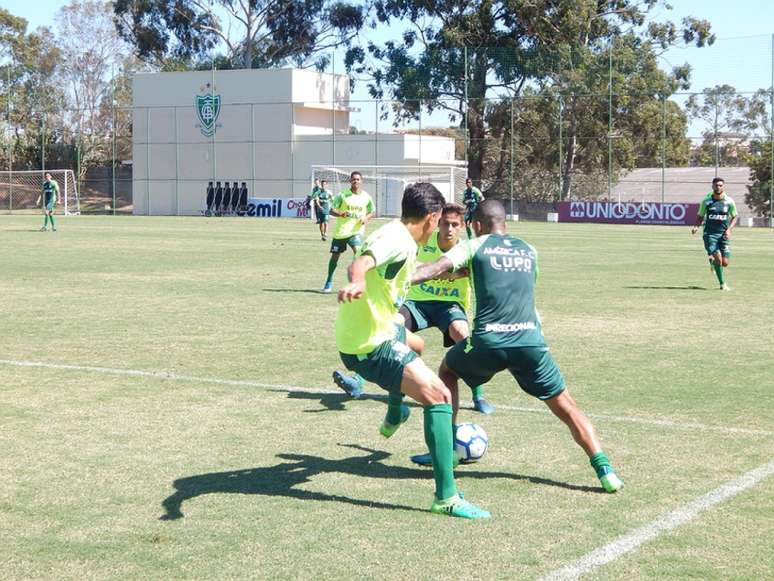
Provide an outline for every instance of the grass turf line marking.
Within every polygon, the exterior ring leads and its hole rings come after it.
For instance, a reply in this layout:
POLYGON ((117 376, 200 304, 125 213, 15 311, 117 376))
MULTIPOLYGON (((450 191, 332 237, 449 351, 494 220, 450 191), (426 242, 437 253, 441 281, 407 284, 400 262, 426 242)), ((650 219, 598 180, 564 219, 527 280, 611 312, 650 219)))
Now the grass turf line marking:
MULTIPOLYGON (((234 380, 182 375, 171 372, 159 372, 105 367, 50 363, 30 361, 0 359, 0 365, 20 367, 53 369, 150 378, 173 381, 202 383, 283 390, 290 392, 333 394, 342 394, 342 390, 265 383, 249 380, 234 380)), ((690 431, 704 431, 731 434, 765 436, 773 436, 774 432, 770 431, 689 423, 653 418, 644 418, 587 413, 588 417, 601 420, 659 426, 690 431)), ((497 405, 501 409, 518 412, 548 414, 549 410, 540 408, 504 405, 497 405)), ((369 394, 368 397, 374 399, 387 399, 385 394, 369 394)))
POLYGON ((706 510, 745 491, 774 474, 774 460, 751 470, 734 480, 676 509, 661 516, 655 520, 589 553, 577 560, 540 578, 545 581, 574 580, 637 549, 643 544, 656 538, 663 533, 689 522, 706 510))

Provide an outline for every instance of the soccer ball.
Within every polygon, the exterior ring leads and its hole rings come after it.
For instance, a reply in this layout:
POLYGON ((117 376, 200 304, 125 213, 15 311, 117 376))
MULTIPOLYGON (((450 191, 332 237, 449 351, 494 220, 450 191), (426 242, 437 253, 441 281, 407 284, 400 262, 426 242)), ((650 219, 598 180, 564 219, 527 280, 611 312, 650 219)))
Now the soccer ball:
POLYGON ((468 463, 476 462, 482 458, 487 451, 489 442, 487 435, 481 426, 474 423, 464 423, 457 426, 455 431, 454 444, 455 453, 457 457, 461 462, 468 463))

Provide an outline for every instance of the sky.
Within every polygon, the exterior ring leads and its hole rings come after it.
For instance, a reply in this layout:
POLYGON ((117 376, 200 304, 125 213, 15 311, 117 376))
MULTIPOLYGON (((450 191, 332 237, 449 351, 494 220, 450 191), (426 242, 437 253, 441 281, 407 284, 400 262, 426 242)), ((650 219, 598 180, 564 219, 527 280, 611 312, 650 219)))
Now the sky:
MULTIPOLYGON (((668 19, 678 23, 687 15, 709 20, 718 39, 712 48, 672 48, 661 57, 662 68, 667 69, 688 62, 692 68, 692 85, 690 91, 697 92, 717 84, 729 84, 744 92, 750 92, 771 86, 774 73, 772 69, 772 35, 774 31, 774 2, 769 0, 672 0, 672 11, 661 7, 651 12, 655 20, 668 19)), ((31 28, 39 26, 54 26, 54 15, 59 8, 68 3, 61 0, 0 0, 0 5, 13 14, 28 19, 31 28)), ((364 125, 361 129, 372 129, 374 113, 365 111, 365 104, 361 115, 355 115, 356 124, 364 125)), ((364 86, 359 86, 353 95, 353 99, 369 99, 364 86)), ((337 63, 337 72, 344 69, 341 63, 337 63)), ((367 34, 380 34, 370 30, 367 34)))

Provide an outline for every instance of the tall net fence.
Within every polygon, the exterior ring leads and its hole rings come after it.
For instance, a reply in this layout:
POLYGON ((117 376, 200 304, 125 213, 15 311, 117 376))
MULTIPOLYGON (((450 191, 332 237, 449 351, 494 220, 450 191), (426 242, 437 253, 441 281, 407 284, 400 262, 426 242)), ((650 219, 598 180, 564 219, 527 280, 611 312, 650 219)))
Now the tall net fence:
MULTIPOLYGON (((555 50, 525 54, 502 48, 461 49, 411 55, 418 62, 445 64, 444 91, 432 92, 430 86, 415 86, 416 97, 388 98, 393 90, 384 85, 383 98, 372 98, 366 73, 353 73, 345 80, 344 50, 331 53, 322 72, 334 80, 321 82, 315 95, 300 101, 293 95, 258 98, 228 93, 231 71, 200 71, 205 84, 181 105, 145 105, 131 89, 132 71, 122 71, 125 91, 92 111, 63 106, 30 107, 0 75, 0 175, 23 170, 72 169, 77 183, 81 213, 196 214, 203 211, 208 188, 218 182, 244 184, 249 197, 303 198, 311 191, 314 166, 333 168, 367 166, 456 167, 489 197, 502 198, 512 213, 541 219, 559 200, 600 199, 635 201, 695 202, 709 190, 712 177, 721 176, 745 218, 765 220, 771 213, 774 159, 774 35, 718 40, 711 46, 657 54, 652 62, 633 60, 627 46, 604 46, 582 63, 576 55, 555 50), (692 65, 690 90, 670 80, 671 71, 686 62, 692 65), (641 72, 651 70, 646 83, 641 72)), ((0 212, 21 211, 6 192, 0 188, 0 212)))

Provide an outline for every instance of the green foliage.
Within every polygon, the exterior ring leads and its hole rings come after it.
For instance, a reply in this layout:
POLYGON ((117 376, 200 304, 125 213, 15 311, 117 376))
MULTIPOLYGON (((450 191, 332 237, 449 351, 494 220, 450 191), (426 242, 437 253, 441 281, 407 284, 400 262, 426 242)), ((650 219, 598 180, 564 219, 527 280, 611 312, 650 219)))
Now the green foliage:
MULTIPOLYGON (((708 22, 686 18, 680 28, 670 22, 648 22, 649 12, 662 3, 657 0, 620 0, 614 4, 585 0, 487 2, 380 0, 375 5, 378 22, 413 22, 415 28, 381 45, 369 44, 366 51, 350 51, 346 65, 357 73, 372 75, 369 87, 372 97, 402 102, 395 115, 396 122, 418 116, 421 110, 443 110, 465 131, 468 141, 469 174, 490 193, 505 176, 505 165, 511 162, 505 137, 510 131, 510 116, 502 115, 502 106, 491 99, 541 95, 550 99, 515 105, 521 110, 538 109, 524 116, 548 125, 531 125, 523 135, 536 142, 534 150, 544 152, 535 170, 542 175, 556 174, 559 163, 558 141, 558 95, 563 97, 563 149, 564 195, 570 194, 575 173, 592 175, 607 167, 607 139, 589 139, 607 133, 610 50, 614 53, 612 91, 616 95, 613 113, 616 144, 612 171, 655 161, 660 136, 662 115, 651 115, 669 95, 687 86, 690 70, 686 64, 666 73, 657 67, 657 51, 682 41, 701 46, 715 42, 708 22), (644 139, 632 133, 642 130, 644 139)), ((667 145, 666 159, 687 163, 686 120, 673 105, 666 106, 666 130, 679 133, 667 145)))
POLYGON ((752 184, 748 187, 748 192, 745 196, 745 202, 757 215, 771 218, 772 155, 772 145, 770 141, 759 146, 760 154, 751 157, 749 164, 751 168, 751 176, 752 184))
POLYGON ((252 0, 246 3, 223 0, 207 4, 194 0, 149 0, 142 2, 130 0, 115 0, 114 7, 117 28, 122 37, 134 46, 139 57, 165 70, 176 70, 212 64, 213 54, 223 44, 226 48, 226 55, 218 55, 220 68, 255 68, 304 63, 314 57, 318 67, 323 67, 329 58, 324 51, 349 42, 363 25, 364 7, 358 4, 334 0, 291 0, 280 2, 268 0, 252 0), (232 29, 241 31, 232 37, 232 29))

